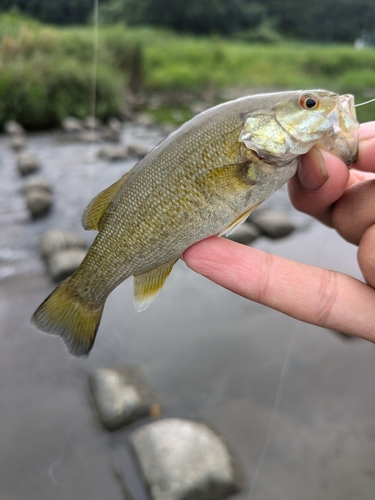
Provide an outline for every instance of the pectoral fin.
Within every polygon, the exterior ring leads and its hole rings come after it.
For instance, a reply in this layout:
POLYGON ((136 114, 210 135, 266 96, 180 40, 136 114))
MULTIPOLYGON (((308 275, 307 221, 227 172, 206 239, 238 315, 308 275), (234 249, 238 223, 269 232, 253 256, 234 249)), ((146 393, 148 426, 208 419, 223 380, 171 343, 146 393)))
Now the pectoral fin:
POLYGON ((134 277, 134 304, 137 311, 143 311, 150 305, 160 291, 163 286, 173 267, 177 260, 164 264, 145 273, 135 276, 134 277))
POLYGON ((108 207, 114 198, 129 178, 131 171, 122 176, 119 180, 103 191, 96 196, 90 203, 87 207, 83 215, 82 220, 82 224, 85 230, 99 230, 100 222, 102 218, 108 207))
POLYGON ((237 227, 243 223, 254 209, 258 207, 261 203, 258 203, 252 207, 236 219, 226 228, 221 231, 218 236, 223 236, 223 235, 227 236, 233 233, 237 227))

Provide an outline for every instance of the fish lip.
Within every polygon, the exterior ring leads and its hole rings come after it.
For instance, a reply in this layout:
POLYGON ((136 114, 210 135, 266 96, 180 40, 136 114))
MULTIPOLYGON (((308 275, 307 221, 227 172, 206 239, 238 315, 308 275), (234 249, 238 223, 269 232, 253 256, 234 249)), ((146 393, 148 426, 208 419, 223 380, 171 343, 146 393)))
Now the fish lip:
POLYGON ((332 125, 332 134, 330 138, 322 141, 321 146, 334 154, 342 160, 348 167, 357 161, 358 155, 358 130, 360 125, 357 120, 354 102, 354 96, 350 94, 338 95, 338 100, 337 104, 329 114, 328 118, 332 125))

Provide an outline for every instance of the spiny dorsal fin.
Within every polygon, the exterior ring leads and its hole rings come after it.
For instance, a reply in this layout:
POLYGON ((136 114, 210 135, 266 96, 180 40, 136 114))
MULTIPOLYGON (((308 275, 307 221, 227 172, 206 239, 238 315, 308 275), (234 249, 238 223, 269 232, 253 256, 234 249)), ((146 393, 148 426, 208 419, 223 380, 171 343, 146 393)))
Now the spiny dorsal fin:
POLYGON ((177 260, 164 264, 145 273, 135 276, 134 277, 134 304, 137 311, 144 311, 152 302, 160 291, 163 286, 173 267, 177 260))
POLYGON ((109 187, 97 195, 90 203, 87 207, 83 215, 82 220, 82 224, 85 230, 99 230, 99 225, 102 218, 108 207, 116 195, 129 178, 131 172, 128 172, 117 181, 109 187))

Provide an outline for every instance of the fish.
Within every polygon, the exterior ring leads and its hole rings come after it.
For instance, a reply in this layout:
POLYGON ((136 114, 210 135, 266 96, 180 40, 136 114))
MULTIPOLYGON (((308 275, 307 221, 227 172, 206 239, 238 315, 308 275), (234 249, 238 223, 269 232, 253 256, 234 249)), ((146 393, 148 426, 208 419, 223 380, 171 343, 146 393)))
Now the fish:
POLYGON ((246 219, 251 211, 276 191, 294 175, 301 157, 314 146, 330 151, 349 166, 356 161, 358 146, 358 123, 355 112, 353 95, 340 95, 324 90, 300 90, 251 95, 217 105, 196 116, 172 133, 116 182, 97 195, 86 208, 82 218, 83 227, 87 230, 97 230, 98 234, 79 268, 53 291, 34 313, 31 323, 44 332, 61 336, 71 354, 80 357, 87 357, 93 346, 107 297, 118 285, 130 276, 134 279, 134 304, 138 311, 146 309, 159 293, 174 265, 188 247, 201 240, 214 235, 227 235, 246 219))

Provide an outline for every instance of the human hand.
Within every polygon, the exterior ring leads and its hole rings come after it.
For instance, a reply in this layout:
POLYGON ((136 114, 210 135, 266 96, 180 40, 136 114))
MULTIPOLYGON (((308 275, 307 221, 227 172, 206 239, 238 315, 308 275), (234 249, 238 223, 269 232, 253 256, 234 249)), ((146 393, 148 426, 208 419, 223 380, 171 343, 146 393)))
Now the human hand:
POLYGON ((244 297, 273 308, 297 319, 313 324, 363 338, 375 343, 375 203, 375 121, 361 125, 359 132, 359 154, 357 163, 349 170, 342 161, 330 154, 315 148, 303 157, 296 174, 288 183, 290 199, 296 208, 313 216, 322 222, 336 229, 342 237, 358 246, 358 262, 366 283, 342 273, 299 263, 250 247, 238 244, 224 238, 212 237, 197 243, 185 251, 184 260, 190 268, 228 289, 244 297))

